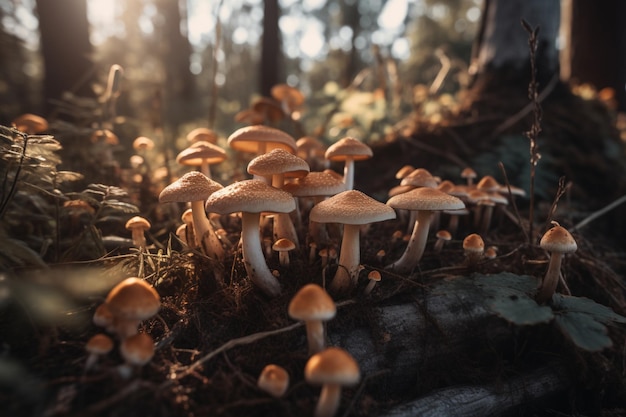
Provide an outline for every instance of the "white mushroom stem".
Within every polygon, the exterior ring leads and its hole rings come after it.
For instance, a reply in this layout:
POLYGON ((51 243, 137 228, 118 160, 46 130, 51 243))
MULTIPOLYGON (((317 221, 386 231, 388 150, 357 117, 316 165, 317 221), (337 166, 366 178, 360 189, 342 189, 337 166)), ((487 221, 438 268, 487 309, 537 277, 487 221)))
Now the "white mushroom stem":
POLYGON ((313 355, 324 350, 325 346, 325 342, 324 325, 321 320, 306 320, 305 325, 307 336, 309 356, 313 355))
POLYGON ((559 280, 561 264, 564 254, 559 252, 551 252, 548 269, 545 275, 536 297, 539 304, 543 304, 549 301, 556 290, 559 280))
POLYGON ((259 233, 260 217, 260 213, 252 213, 242 212, 242 220, 241 237, 243 260, 248 275, 252 282, 256 285, 269 296, 277 296, 282 292, 278 281, 272 274, 266 263, 261 245, 259 233))
POLYGON ((330 285, 331 291, 339 294, 347 292, 356 285, 359 271, 360 259, 360 244, 359 239, 360 229, 360 225, 355 225, 345 224, 343 230, 343 237, 340 252, 337 271, 330 285))
POLYGON ((345 161, 344 170, 343 181, 346 186, 345 190, 353 190, 354 182, 354 160, 352 157, 348 156, 345 161))
POLYGON ((280 265, 284 267, 288 267, 290 263, 289 255, 288 251, 279 251, 279 261, 280 265))
POLYGON ((333 417, 336 413, 339 407, 342 388, 340 384, 324 384, 321 391, 314 415, 316 417, 333 417))
POLYGON ((214 230, 210 222, 205 213, 204 202, 203 200, 191 201, 192 216, 196 238, 201 244, 204 251, 209 257, 220 260, 224 258, 224 250, 219 239, 216 235, 214 230))
POLYGON ((413 230, 407 246, 401 258, 386 267, 399 273, 409 273, 419 262, 423 255, 427 241, 433 211, 427 210, 419 210, 417 213, 417 219, 414 224, 413 230))
POLYGON ((212 179, 210 169, 210 167, 206 160, 203 160, 200 166, 200 172, 204 174, 207 178, 212 179))
POLYGON ((146 241, 143 229, 135 227, 131 229, 133 245, 138 248, 144 248, 146 245, 146 241))
POLYGON ((289 213, 275 213, 273 219, 273 234, 274 240, 285 238, 291 241, 298 247, 299 243, 298 236, 292 221, 289 213))
POLYGON ((375 286, 377 282, 378 281, 370 279, 363 291, 363 294, 367 296, 368 295, 371 293, 375 286))

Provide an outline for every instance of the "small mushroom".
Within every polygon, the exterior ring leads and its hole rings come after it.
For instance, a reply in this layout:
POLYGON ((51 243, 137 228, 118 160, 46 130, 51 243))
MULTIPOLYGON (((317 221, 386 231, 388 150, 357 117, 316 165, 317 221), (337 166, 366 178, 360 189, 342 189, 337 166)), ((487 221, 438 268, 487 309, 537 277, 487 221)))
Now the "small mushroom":
POLYGON ((211 129, 202 127, 198 127, 189 132, 186 136, 187 141, 190 143, 194 143, 202 141, 208 142, 212 144, 216 144, 219 138, 216 132, 211 129))
POLYGON ((345 184, 347 190, 352 190, 354 187, 354 162, 371 158, 373 155, 372 149, 367 145, 355 138, 351 137, 344 137, 327 148, 325 155, 326 159, 333 161, 344 161, 344 170, 343 181, 345 184))
POLYGON ((211 165, 218 164, 224 161, 227 157, 225 150, 216 145, 206 141, 199 141, 194 143, 179 153, 176 158, 176 162, 182 165, 196 167, 208 178, 212 178, 210 167, 211 165))
POLYGON ((377 283, 380 282, 382 277, 379 271, 375 270, 373 270, 368 274, 368 278, 369 282, 364 289, 363 294, 367 296, 368 295, 369 295, 377 283))
POLYGON ((149 221, 142 217, 138 216, 134 216, 127 221, 125 225, 126 229, 131 231, 132 235, 133 245, 138 248, 144 248, 146 245, 146 241, 144 232, 150 229, 151 225, 149 221))
POLYGON ((465 237, 463 241, 462 245, 466 258, 466 262, 469 267, 474 267, 482 259, 484 252, 484 242, 482 238, 479 234, 474 233, 465 237))
POLYGON ((336 347, 329 347, 323 351, 312 356, 308 361, 305 367, 305 379, 309 384, 318 385, 322 385, 322 389, 314 414, 315 417, 333 417, 336 413, 340 404, 342 386, 352 386, 356 384, 360 381, 360 373, 359 366, 351 355, 343 349, 336 347))
POLYGON ((279 256, 279 261, 280 265, 284 267, 288 267, 290 263, 289 255, 289 251, 296 249, 295 243, 290 240, 285 238, 280 238, 272 245, 272 249, 277 252, 278 252, 279 256))
POLYGON ((577 244, 572 235, 563 227, 556 222, 552 222, 553 227, 544 234, 540 242, 540 247, 550 253, 550 262, 542 283, 538 291, 536 299, 538 303, 543 304, 551 300, 559 281, 561 263, 565 254, 572 253, 577 250, 577 244))
POLYGON ((316 284, 307 284, 298 291, 290 301, 288 309, 288 313, 291 318, 305 322, 308 344, 309 355, 314 354, 324 349, 325 345, 324 328, 323 322, 332 319, 336 313, 336 307, 334 302, 325 290, 316 284))
POLYGON ((445 230, 439 230, 436 234, 437 239, 433 248, 434 253, 440 253, 445 243, 451 240, 452 236, 449 231, 445 230))
POLYGON ((104 334, 100 333, 91 337, 86 344, 85 349, 88 353, 87 359, 85 363, 85 370, 87 371, 91 369, 96 363, 100 356, 108 354, 113 348, 114 344, 112 339, 108 336, 104 334))
POLYGON ((121 356, 125 359, 125 363, 118 368, 120 375, 124 378, 130 378, 133 368, 143 366, 149 362, 153 358, 155 349, 154 342, 151 336, 146 333, 138 333, 123 340, 119 348, 121 356))
POLYGON ((288 372, 281 366, 274 364, 268 364, 263 369, 257 381, 257 386, 262 390, 270 394, 272 397, 279 398, 284 395, 289 385, 289 380, 290 380, 288 372))
POLYGON ((106 298, 106 303, 110 311, 114 317, 114 324, 117 334, 123 339, 128 337, 137 333, 137 328, 140 322, 150 318, 156 314, 159 310, 161 305, 159 295, 153 287, 140 278, 132 277, 124 280, 115 286, 109 293, 106 298))
POLYGON ((30 135, 39 133, 43 132, 48 129, 49 126, 47 120, 40 116, 29 113, 26 113, 14 119, 12 123, 17 130, 24 132, 30 135))
POLYGON ((289 134, 278 129, 262 125, 245 126, 237 130, 230 135, 227 141, 229 146, 233 149, 242 152, 254 153, 258 156, 276 148, 281 148, 291 153, 295 154, 297 146, 294 138, 289 134))
POLYGON ((310 220, 320 223, 336 223, 343 224, 343 235, 339 258, 339 266, 330 286, 331 290, 338 294, 347 292, 356 286, 360 262, 360 226, 396 218, 395 211, 387 205, 373 199, 360 191, 349 190, 340 193, 314 206, 309 215, 310 220))

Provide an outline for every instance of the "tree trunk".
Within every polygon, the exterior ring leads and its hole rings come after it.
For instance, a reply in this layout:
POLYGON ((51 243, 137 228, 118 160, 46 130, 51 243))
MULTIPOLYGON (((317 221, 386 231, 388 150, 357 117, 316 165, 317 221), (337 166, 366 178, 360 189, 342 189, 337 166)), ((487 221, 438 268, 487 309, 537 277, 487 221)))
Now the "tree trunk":
POLYGON ((92 48, 89 38, 89 29, 86 0, 36 0, 41 40, 41 51, 43 56, 45 72, 44 87, 44 94, 46 101, 47 114, 51 109, 50 100, 57 100, 61 98, 64 92, 72 92, 81 96, 89 96, 93 94, 90 88, 90 80, 93 74, 90 58, 92 48))
POLYGON ((563 21, 562 34, 566 43, 561 56, 561 79, 565 81, 574 80, 581 83, 589 83, 600 89, 610 86, 615 92, 619 110, 626 110, 626 92, 624 88, 626 81, 626 27, 623 23, 623 19, 626 14, 626 3, 619 0, 608 0, 595 3, 583 0, 568 0, 563 2, 563 10, 569 19, 563 21))
POLYGON ((280 69, 281 55, 282 46, 278 24, 280 12, 278 0, 264 0, 264 7, 263 32, 262 40, 261 57, 260 93, 264 96, 271 96, 270 91, 273 86, 281 82, 283 75, 280 69))

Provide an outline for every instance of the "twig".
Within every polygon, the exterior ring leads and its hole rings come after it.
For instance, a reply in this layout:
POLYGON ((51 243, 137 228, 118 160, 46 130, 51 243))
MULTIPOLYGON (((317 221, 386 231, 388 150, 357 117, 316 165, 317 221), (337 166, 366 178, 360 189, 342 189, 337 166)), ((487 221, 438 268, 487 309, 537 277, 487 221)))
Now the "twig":
POLYGON ((512 193, 509 180, 503 163, 498 161, 498 165, 502 173, 505 183, 507 187, 508 195, 514 210, 515 216, 516 216, 518 225, 524 234, 526 242, 530 240, 525 228, 523 226, 521 217, 514 197, 512 193))
POLYGON ((438 73, 432 83, 429 89, 429 94, 433 95, 437 93, 441 87, 446 77, 450 70, 451 66, 451 62, 448 56, 444 52, 441 48, 437 48, 435 54, 440 61, 441 67, 438 73))
POLYGON ((556 195, 553 201, 547 216, 545 225, 544 226, 544 230, 548 228, 548 224, 552 221, 552 218, 557 208, 558 203, 564 194, 568 191, 572 184, 571 182, 565 183, 565 177, 560 177, 557 190, 556 195))
POLYGON ((599 210, 594 212, 590 215, 574 226, 569 229, 570 231, 574 231, 579 229, 585 226, 592 221, 600 217, 622 204, 626 202, 626 195, 624 195, 603 208, 599 210))

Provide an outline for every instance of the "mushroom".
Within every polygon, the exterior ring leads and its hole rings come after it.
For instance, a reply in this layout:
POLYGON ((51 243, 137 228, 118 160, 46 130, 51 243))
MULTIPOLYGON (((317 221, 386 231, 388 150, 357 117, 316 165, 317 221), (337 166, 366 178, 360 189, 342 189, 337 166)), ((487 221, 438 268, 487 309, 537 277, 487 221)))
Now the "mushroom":
POLYGON ((106 303, 101 303, 96 309, 93 316, 92 321, 96 326, 105 328, 108 332, 112 333, 115 331, 114 322, 114 318, 113 314, 110 309, 106 303))
POLYGON ((216 144, 218 140, 218 136, 216 132, 211 129, 202 127, 198 127, 189 132, 186 136, 187 141, 190 143, 194 143, 202 141, 208 142, 212 144, 216 144))
POLYGON ((371 158, 373 154, 371 148, 356 138, 350 137, 345 137, 328 147, 325 153, 326 160, 335 161, 344 161, 344 170, 343 181, 346 186, 346 190, 352 190, 354 187, 354 162, 371 158))
MULTIPOLYGON (((197 241, 193 221, 193 212, 191 208, 187 208, 181 215, 181 220, 185 226, 185 238, 186 242, 189 247, 197 247, 197 241)), ((204 208, 201 209, 204 210, 204 208)))
POLYGON ((464 204, 460 199, 440 191, 434 188, 425 187, 421 187, 392 197, 387 201, 388 205, 396 209, 403 209, 413 211, 417 211, 417 216, 409 242, 402 256, 395 262, 387 266, 387 268, 402 273, 410 272, 418 263, 423 255, 427 241, 432 215, 435 211, 451 210, 464 208, 464 204))
POLYGON ((536 297, 538 303, 543 304, 551 300, 559 281, 561 263, 565 254, 572 253, 577 250, 577 244, 572 235, 563 227, 556 222, 552 221, 553 227, 544 234, 540 242, 540 247, 545 250, 550 252, 550 260, 549 265, 536 297))
POLYGON ((282 397, 286 391, 289 385, 289 373, 282 367, 275 364, 268 364, 263 369, 257 381, 257 386, 264 391, 276 398, 282 397))
POLYGON ((440 253, 445 243, 451 240, 452 236, 449 231, 445 230, 439 230, 436 234, 437 239, 433 248, 434 253, 440 253))
POLYGON ((132 235, 133 245, 138 248, 142 248, 146 246, 146 241, 144 233, 146 230, 150 229, 151 225, 148 220, 142 217, 138 216, 134 216, 127 221, 125 225, 126 229, 131 231, 132 235))
POLYGON ((394 210, 385 204, 377 201, 359 191, 353 190, 347 190, 315 205, 309 215, 310 220, 321 223, 339 223, 344 225, 342 242, 340 251, 339 266, 330 287, 335 293, 343 293, 356 286, 358 276, 360 260, 360 247, 359 242, 360 226, 386 220, 394 219, 396 215, 394 210))
POLYGON ((153 149, 155 145, 153 140, 147 137, 143 136, 139 136, 133 141, 132 145, 134 150, 138 152, 145 153, 143 152, 149 151, 153 149))
POLYGON ((367 296, 368 295, 369 295, 375 286, 377 282, 380 282, 382 277, 379 271, 375 270, 373 270, 368 274, 368 278, 369 282, 364 289, 363 294, 367 296))
MULTIPOLYGON (((247 169, 248 173, 252 174, 257 178, 262 177, 268 180, 267 182, 275 188, 282 189, 287 178, 301 178, 307 176, 310 169, 306 161, 284 150, 277 148, 256 157, 249 162, 247 169)), ((274 239, 286 238, 290 240, 297 246, 298 244, 298 237, 293 223, 288 213, 281 213, 274 216, 273 231, 274 239)))
POLYGON ((252 153, 259 155, 276 148, 280 148, 295 154, 297 146, 294 138, 289 134, 278 129, 262 125, 254 125, 241 128, 232 133, 228 138, 227 143, 233 149, 242 152, 252 153))
POLYGON ((267 266, 263 254, 259 232, 260 220, 260 212, 268 212, 287 213, 295 210, 295 201, 292 195, 286 192, 270 186, 260 180, 244 180, 232 184, 212 194, 206 201, 206 207, 207 211, 225 214, 236 212, 241 212, 242 220, 241 241, 244 264, 248 275, 252 282, 269 296, 277 296, 281 293, 280 285, 267 266))
POLYGON ((468 266, 473 267, 478 263, 483 256, 484 252, 484 242, 482 238, 479 234, 473 233, 464 238, 462 245, 468 266))
POLYGON ((211 177, 210 165, 221 163, 227 158, 225 150, 216 145, 206 141, 199 141, 194 143, 179 153, 176 158, 176 162, 182 165, 195 167, 199 167, 200 172, 209 178, 211 177))
POLYGON ((294 120, 298 118, 294 113, 304 102, 304 96, 302 92, 296 88, 284 83, 273 85, 270 92, 273 98, 280 102, 282 111, 294 119, 294 120))
POLYGON ((210 257, 220 260, 224 258, 224 250, 211 225, 206 215, 204 204, 205 200, 212 194, 218 190, 224 189, 222 185, 210 179, 203 174, 197 171, 192 171, 184 175, 176 181, 164 188, 159 195, 159 200, 161 203, 170 202, 190 202, 191 204, 193 222, 196 239, 202 244, 203 251, 210 257))
POLYGON ((334 301, 323 288, 316 284, 307 284, 298 291, 290 301, 288 309, 288 313, 291 318, 305 322, 309 355, 312 355, 323 350, 325 346, 324 327, 323 322, 332 319, 336 313, 336 307, 334 301))
POLYGON ((87 359, 85 363, 85 370, 90 370, 96 363, 99 357, 107 354, 113 349, 114 344, 111 338, 104 334, 100 333, 91 337, 85 345, 85 349, 88 353, 87 359))
POLYGON ((48 129, 49 126, 47 121, 42 117, 31 113, 27 113, 19 116, 12 121, 12 125, 13 124, 17 130, 24 132, 30 135, 39 133, 43 132, 48 129))
POLYGON ((468 187, 472 187, 474 179, 477 178, 477 174, 474 169, 471 168, 471 167, 467 167, 462 170, 460 175, 461 177, 462 178, 466 180, 467 184, 468 187))
POLYGON ((105 301, 110 311, 114 317, 114 325, 116 333, 123 339, 128 337, 137 333, 137 328, 140 322, 150 318, 158 312, 161 306, 160 297, 156 290, 142 279, 135 277, 130 277, 117 284, 108 294, 105 301))
POLYGON ((289 251, 290 251, 296 248, 295 243, 285 238, 280 238, 272 245, 272 249, 277 252, 278 252, 279 256, 279 261, 280 265, 284 267, 288 267, 290 263, 289 256, 289 251))
POLYGON ((308 361, 305 367, 305 379, 309 384, 322 385, 322 389, 314 414, 315 417, 330 417, 334 416, 339 408, 342 388, 344 386, 352 386, 358 383, 360 379, 360 371, 358 365, 354 359, 349 353, 342 349, 337 347, 329 347, 323 351, 312 356, 308 361))
POLYGON ((124 378, 130 377, 133 367, 141 367, 148 363, 154 355, 155 348, 153 339, 148 333, 138 333, 123 340, 119 348, 121 356, 125 359, 125 363, 118 368, 120 375, 124 378))

